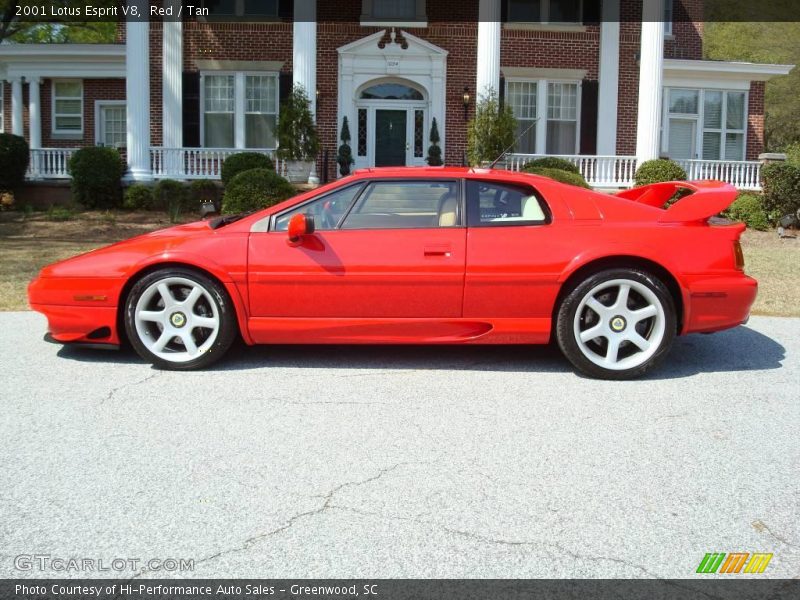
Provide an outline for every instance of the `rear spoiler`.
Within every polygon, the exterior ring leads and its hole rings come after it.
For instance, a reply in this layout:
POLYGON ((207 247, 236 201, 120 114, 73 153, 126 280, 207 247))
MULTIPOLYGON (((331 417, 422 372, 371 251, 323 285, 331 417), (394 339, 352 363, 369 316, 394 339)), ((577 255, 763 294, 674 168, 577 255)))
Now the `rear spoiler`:
POLYGON ((658 222, 669 223, 703 221, 718 214, 729 206, 736 199, 738 192, 734 186, 720 181, 673 181, 642 186, 618 192, 616 196, 658 208, 662 208, 666 202, 681 190, 688 190, 692 193, 680 199, 668 207, 659 218, 658 222))

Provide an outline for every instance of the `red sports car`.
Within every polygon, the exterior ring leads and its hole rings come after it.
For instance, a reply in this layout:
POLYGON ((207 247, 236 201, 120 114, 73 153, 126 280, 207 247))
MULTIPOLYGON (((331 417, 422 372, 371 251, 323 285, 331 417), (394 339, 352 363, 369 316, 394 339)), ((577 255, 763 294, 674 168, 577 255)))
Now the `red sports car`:
POLYGON ((577 370, 599 378, 622 379, 640 376, 665 358, 676 335, 727 329, 746 322, 758 283, 743 273, 743 258, 739 241, 744 225, 708 222, 735 199, 736 189, 720 182, 673 182, 640 187, 609 196, 529 174, 465 168, 386 168, 365 170, 253 214, 229 216, 173 227, 131 239, 44 268, 28 289, 31 306, 47 316, 52 341, 119 346, 126 338, 143 358, 165 369, 193 369, 207 366, 224 355, 238 334, 248 344, 544 344, 554 339, 577 370), (682 188, 691 191, 665 209, 661 207, 682 188))

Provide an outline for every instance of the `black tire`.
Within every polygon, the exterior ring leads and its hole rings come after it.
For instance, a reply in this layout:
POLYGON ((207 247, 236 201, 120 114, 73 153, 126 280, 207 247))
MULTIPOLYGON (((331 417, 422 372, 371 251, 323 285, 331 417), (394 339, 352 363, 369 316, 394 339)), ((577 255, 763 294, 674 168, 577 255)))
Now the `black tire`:
MULTIPOLYGON (((237 318, 233 304, 225 288, 216 281, 201 273, 187 268, 170 267, 149 273, 137 281, 131 289, 126 299, 124 309, 124 322, 127 336, 134 350, 146 361, 161 369, 170 370, 193 370, 205 368, 220 359, 229 349, 236 337, 238 330, 237 318), (195 358, 178 362, 160 357, 152 352, 142 340, 136 324, 136 308, 143 294, 155 284, 172 279, 177 278, 192 281, 208 293, 201 298, 202 308, 214 310, 209 303, 209 299, 214 303, 218 317, 218 326, 215 339, 195 358)), ((192 329, 190 333, 194 338, 196 329, 192 329)), ((158 331, 154 330, 156 336, 158 331)))
POLYGON ((662 281, 647 271, 633 268, 614 268, 592 274, 576 284, 564 298, 559 307, 556 326, 556 339, 562 352, 579 372, 595 378, 617 380, 633 379, 641 376, 658 366, 668 354, 677 332, 677 321, 675 304, 670 293, 662 281), (662 310, 655 316, 638 321, 617 320, 616 301, 611 300, 608 307, 604 301, 601 308, 609 311, 606 317, 582 304, 593 290, 601 289, 596 293, 601 298, 605 295, 611 297, 616 281, 631 281, 631 297, 624 305, 630 315, 629 305, 636 306, 637 298, 642 308, 650 304, 658 311, 657 300, 662 310), (623 356, 618 363, 610 362, 615 368, 609 368, 595 362, 603 359, 604 344, 607 360, 610 354, 611 338, 626 335, 626 328, 628 334, 639 334, 643 342, 653 341, 645 351, 631 341, 625 340, 619 343, 619 350, 614 359, 619 355, 623 356), (606 325, 607 337, 601 333, 587 341, 580 342, 577 331, 585 335, 592 326, 600 327, 606 325), (639 293, 642 285, 653 294, 639 293), (582 315, 576 320, 576 315, 580 308, 582 315), (603 285, 611 286, 604 292, 603 285), (611 327, 623 327, 619 331, 611 327), (626 363, 632 364, 629 368, 625 368, 626 363))

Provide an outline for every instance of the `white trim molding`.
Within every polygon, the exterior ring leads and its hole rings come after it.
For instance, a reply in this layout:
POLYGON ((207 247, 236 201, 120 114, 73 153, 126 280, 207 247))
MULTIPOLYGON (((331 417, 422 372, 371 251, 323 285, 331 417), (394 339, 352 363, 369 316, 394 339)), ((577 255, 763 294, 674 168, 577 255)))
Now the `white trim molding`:
POLYGON ((87 79, 92 78, 122 78, 126 77, 125 56, 125 44, 1 44, 0 49, 0 61, 6 65, 7 76, 50 78, 63 78, 66 73, 71 78, 87 79))
MULTIPOLYGON (((104 125, 102 121, 102 108, 109 106, 112 107, 127 107, 127 102, 124 100, 94 100, 94 135, 95 145, 105 145, 105 141, 102 137, 105 132, 104 125)), ((125 147, 126 141, 115 146, 116 147, 125 147)))

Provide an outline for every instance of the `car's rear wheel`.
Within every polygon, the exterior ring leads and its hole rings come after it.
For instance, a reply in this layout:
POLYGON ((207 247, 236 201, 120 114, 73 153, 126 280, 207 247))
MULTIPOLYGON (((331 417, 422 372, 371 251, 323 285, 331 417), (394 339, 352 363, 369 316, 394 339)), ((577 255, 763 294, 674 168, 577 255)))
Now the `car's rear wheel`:
POLYGON ((125 327, 130 342, 139 355, 146 360, 161 368, 175 370, 189 370, 205 367, 222 357, 231 345, 236 335, 236 319, 233 305, 223 286, 206 276, 188 269, 178 268, 168 268, 150 273, 135 283, 128 296, 125 307, 125 327))
POLYGON ((673 299, 663 282, 649 273, 635 269, 610 269, 593 274, 581 282, 564 298, 558 313, 556 335, 561 350, 578 370, 591 376, 606 379, 628 379, 640 376, 659 364, 668 353, 676 333, 676 313, 673 299))

